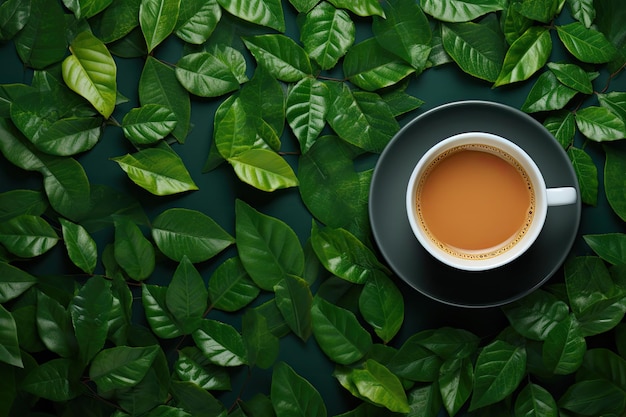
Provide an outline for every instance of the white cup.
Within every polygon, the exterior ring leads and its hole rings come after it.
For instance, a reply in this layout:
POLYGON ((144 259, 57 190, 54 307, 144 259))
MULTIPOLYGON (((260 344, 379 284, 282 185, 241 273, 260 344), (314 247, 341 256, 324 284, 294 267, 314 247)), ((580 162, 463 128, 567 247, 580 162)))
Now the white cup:
POLYGON ((526 252, 533 244, 543 228, 549 206, 573 204, 577 201, 577 193, 575 187, 546 188, 545 181, 537 165, 527 153, 514 143, 497 135, 481 132, 469 132, 452 136, 437 143, 423 155, 415 167, 409 179, 406 195, 406 207, 408 219, 414 234, 422 246, 433 256, 440 261, 454 268, 469 271, 484 271, 506 265, 526 252), (459 150, 468 148, 495 154, 521 168, 526 175, 522 176, 532 188, 530 199, 534 201, 534 208, 519 232, 506 241, 491 248, 465 250, 452 247, 434 237, 428 229, 427 224, 421 217, 417 195, 420 183, 428 172, 438 163, 438 157, 445 155, 439 160, 445 160, 446 156, 459 150))

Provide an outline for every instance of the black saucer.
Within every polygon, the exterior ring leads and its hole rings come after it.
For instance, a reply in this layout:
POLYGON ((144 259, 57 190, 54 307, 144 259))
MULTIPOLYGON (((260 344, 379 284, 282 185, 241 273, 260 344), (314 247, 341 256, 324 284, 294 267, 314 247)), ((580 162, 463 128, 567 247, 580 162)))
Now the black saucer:
POLYGON ((514 108, 498 103, 482 101, 462 101, 443 105, 428 111, 411 121, 398 132, 381 154, 374 170, 369 197, 369 214, 374 238, 383 256, 396 274, 408 284, 426 296, 447 304, 466 307, 494 307, 514 301, 526 295, 546 282, 564 262, 574 243, 581 217, 581 205, 580 196, 575 204, 549 208, 544 228, 534 245, 522 256, 508 265, 486 272, 465 272, 447 266, 436 260, 423 249, 411 231, 405 208, 405 195, 409 176, 420 157, 434 144, 454 134, 472 131, 483 131, 503 136, 523 148, 535 161, 542 172, 548 187, 573 186, 580 192, 575 172, 567 155, 560 145, 542 125, 530 116, 514 108))

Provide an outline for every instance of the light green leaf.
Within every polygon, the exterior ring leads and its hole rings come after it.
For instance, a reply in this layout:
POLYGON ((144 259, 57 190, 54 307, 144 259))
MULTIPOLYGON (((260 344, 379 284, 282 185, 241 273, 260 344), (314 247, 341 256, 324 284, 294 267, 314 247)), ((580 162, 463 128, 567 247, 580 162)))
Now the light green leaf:
POLYGON ((538 26, 531 27, 511 45, 505 56, 502 68, 498 77, 494 84, 495 87, 528 79, 528 78, 545 65, 552 51, 552 42, 549 30, 538 26))
POLYGON ((292 130, 298 139, 300 144, 300 148, 303 153, 308 151, 320 134, 326 124, 326 117, 329 105, 329 92, 327 86, 322 82, 307 77, 302 79, 290 89, 287 96, 286 109, 286 118, 292 130))
POLYGON ((175 114, 167 107, 157 104, 147 104, 141 107, 131 109, 124 117, 122 123, 122 127, 125 137, 129 139, 132 143, 138 146, 152 144, 165 137, 176 127, 177 121, 175 114))
POLYGON ((218 0, 208 0, 206 1, 181 1, 176 30, 176 35, 183 40, 190 43, 199 45, 205 43, 214 31, 222 16, 222 10, 217 1, 218 0))
POLYGON ((190 333, 196 329, 200 319, 203 317, 207 309, 208 292, 202 277, 191 262, 188 257, 184 256, 175 271, 171 281, 167 288, 166 295, 166 306, 178 322, 182 323, 184 333, 190 333))
POLYGON ((220 366, 231 367, 242 365, 247 363, 247 359, 246 346, 240 333, 233 327, 226 323, 214 320, 204 319, 201 323, 198 329, 192 333, 193 339, 198 347, 209 360, 212 363, 220 366))
POLYGON ((116 389, 128 388, 137 385, 144 377, 152 365, 160 349, 159 346, 155 346, 138 347, 120 346, 102 350, 94 357, 89 370, 89 376, 91 380, 95 382, 99 389, 104 392, 116 389))
POLYGON ((191 93, 201 97, 217 97, 236 90, 239 88, 239 81, 229 66, 218 57, 208 52, 199 52, 187 55, 181 58, 178 63, 176 69, 176 77, 185 88, 191 93))
POLYGON ((404 299, 402 294, 391 279, 383 274, 373 274, 371 278, 367 280, 359 297, 359 310, 367 322, 373 327, 375 332, 382 340, 385 344, 392 340, 402 326, 404 319, 404 299))
POLYGON ((559 110, 564 108, 567 104, 577 93, 577 91, 560 83, 552 71, 546 71, 539 76, 533 85, 521 108, 522 111, 529 113, 544 111, 559 110))
POLYGON ((63 78, 68 87, 88 100, 100 114, 106 118, 110 117, 115 107, 117 94, 117 68, 114 60, 105 45, 90 32, 82 32, 71 42, 70 49, 72 54, 63 61, 63 78))
POLYGON ((269 34, 242 38, 245 44, 260 65, 264 66, 272 76, 279 80, 287 82, 296 82, 303 78, 312 74, 312 68, 308 55, 302 47, 300 46, 291 38, 281 34, 269 34))
POLYGON ((613 147, 605 147, 606 159, 604 169, 604 186, 607 199, 612 209, 621 219, 626 221, 626 197, 623 191, 626 186, 626 179, 622 174, 626 169, 626 153, 613 147))
POLYGON ((85 18, 86 19, 94 16, 102 11, 109 6, 112 2, 112 0, 63 0, 63 2, 67 8, 71 10, 75 15, 77 19, 85 18))
POLYGON ((133 182, 153 194, 161 196, 182 193, 188 191, 198 190, 197 186, 194 182, 186 168, 183 161, 174 151, 161 148, 147 148, 134 153, 112 158, 113 161, 117 162, 133 182))
POLYGON ((215 115, 214 124, 213 142, 219 155, 225 159, 236 156, 241 153, 250 149, 254 146, 256 138, 256 133, 254 124, 247 114, 241 99, 235 96, 229 96, 218 108, 215 115))
POLYGON ((10 312, 0 305, 0 361, 15 366, 22 368, 24 366, 22 360, 21 356, 16 324, 14 319, 10 312))
POLYGON ((438 20, 446 22, 465 22, 473 20, 488 13, 504 9, 500 1, 494 0, 421 0, 421 5, 424 11, 438 20))
POLYGON ((566 25, 557 26, 557 34, 569 52, 582 62, 602 64, 610 61, 616 56, 616 49, 611 42, 607 40, 603 33, 593 29, 587 29, 581 22, 574 22, 566 25))
POLYGON ((551 393, 541 386, 533 383, 528 383, 518 395, 515 402, 515 415, 551 417, 558 417, 559 413, 557 404, 551 393))
POLYGON ((582 202, 587 204, 594 205, 597 203, 598 193, 598 173, 597 168, 590 155, 582 149, 571 147, 566 151, 575 170, 580 189, 582 202))
POLYGON ((593 87, 589 75, 579 66, 575 64, 553 63, 548 63, 547 66, 556 76, 561 83, 568 87, 585 94, 593 94, 593 87))
POLYGON ((306 51, 312 59, 316 61, 322 69, 327 70, 333 68, 353 44, 355 39, 355 25, 350 16, 345 10, 338 9, 327 2, 321 2, 306 15, 302 27, 300 37, 306 51))
POLYGON ((218 0, 219 4, 230 13, 246 21, 271 28, 281 32, 285 32, 285 20, 283 12, 282 5, 280 0, 218 0))
POLYGON ((283 362, 279 362, 274 368, 272 375, 272 379, 270 391, 272 403, 276 412, 276 417, 327 417, 327 411, 323 399, 317 390, 305 379, 296 373, 290 366, 283 362))
POLYGON ((308 284, 304 279, 291 275, 285 275, 273 288, 275 295, 276 304, 286 322, 292 330, 301 340, 306 341, 311 334, 311 315, 312 297, 311 290, 308 284))
POLYGON ((145 238, 140 228, 134 223, 127 219, 121 219, 115 222, 115 232, 114 251, 115 259, 118 263, 131 278, 140 281, 147 279, 152 273, 155 267, 155 253, 154 248, 149 240, 145 238))
POLYGON ((260 288, 254 283, 243 266, 239 257, 232 257, 220 264, 211 276, 208 285, 208 291, 211 308, 232 312, 241 309, 256 299, 260 292, 260 288))
POLYGON ((139 12, 139 21, 141 29, 147 44, 148 52, 151 52, 173 32, 176 26, 181 0, 142 0, 139 12))
POLYGON ((174 371, 180 380, 191 382, 201 387, 206 390, 231 390, 230 377, 226 370, 217 366, 212 364, 202 353, 197 347, 185 347, 178 352, 178 358, 174 365, 174 371))
POLYGON ((385 14, 383 8, 377 0, 328 0, 331 4, 338 8, 344 8, 360 16, 378 16, 385 17, 385 14))
POLYGON ((35 257, 43 254, 53 248, 60 239, 52 227, 43 218, 36 216, 24 214, 20 215, 0 224, 0 243, 12 253, 18 256, 28 258, 35 257))
POLYGON ((228 162, 232 165, 235 172, 240 179, 244 182, 251 185, 260 190, 270 192, 278 189, 294 187, 298 185, 298 180, 290 165, 279 155, 275 152, 265 149, 249 149, 235 156, 228 158, 228 162))
POLYGON ((64 243, 69 256, 73 263, 83 271, 88 274, 92 274, 96 266, 98 257, 97 246, 95 242, 83 226, 61 218, 60 220, 61 224, 64 243))
POLYGON ((599 142, 612 141, 626 138, 626 124, 620 117, 605 107, 589 106, 578 110, 575 114, 576 124, 583 135, 592 140, 599 142))

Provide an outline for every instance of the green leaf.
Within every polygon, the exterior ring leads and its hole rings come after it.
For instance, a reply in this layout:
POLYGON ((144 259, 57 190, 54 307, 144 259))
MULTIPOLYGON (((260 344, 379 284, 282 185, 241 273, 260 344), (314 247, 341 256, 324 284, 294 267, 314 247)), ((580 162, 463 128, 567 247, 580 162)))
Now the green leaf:
POLYGON ((203 389, 194 383, 177 381, 172 381, 171 386, 171 392, 175 402, 180 409, 182 409, 194 417, 226 417, 228 413, 223 404, 218 400, 209 392, 203 389))
POLYGON ((588 244, 595 253, 603 259, 611 264, 616 265, 626 264, 626 235, 621 233, 608 233, 604 234, 589 234, 583 236, 584 241, 588 244))
POLYGON ((421 6, 425 12, 438 20, 446 22, 465 22, 473 20, 488 13, 504 9, 500 1, 494 0, 421 0, 421 6))
POLYGON ((263 214, 241 200, 236 200, 235 208, 236 220, 236 232, 237 246, 241 262, 253 281, 261 288, 270 291, 287 275, 301 276, 304 270, 304 252, 297 236, 290 226, 279 219, 263 214))
POLYGON ((126 219, 115 222, 114 255, 117 262, 131 278, 140 281, 147 279, 152 273, 155 267, 155 253, 154 248, 149 240, 144 237, 143 233, 137 225, 126 219))
POLYGON ((64 4, 69 9, 75 14, 77 19, 85 18, 89 18, 94 16, 102 11, 109 6, 112 2, 112 0, 63 0, 64 4))
POLYGON ((228 65, 219 57, 208 52, 199 52, 186 55, 178 61, 176 69, 176 76, 180 83, 191 93, 201 97, 217 97, 236 90, 239 88, 239 80, 228 65))
POLYGON ((475 352, 479 343, 478 337, 472 333, 466 330, 447 327, 443 327, 430 331, 426 331, 415 334, 420 345, 437 354, 443 359, 467 357, 475 352))
POLYGON ((101 136, 102 130, 102 120, 98 117, 82 117, 78 118, 67 118, 56 121, 38 135, 33 141, 37 148, 49 154, 61 156, 70 156, 85 152, 93 148, 98 142, 101 136))
POLYGON ((222 10, 217 1, 218 0, 209 0, 207 1, 181 1, 179 13, 175 32, 178 37, 187 42, 199 45, 205 43, 214 31, 222 16, 222 10))
POLYGON ((478 408, 493 404, 503 399, 514 391, 520 383, 525 373, 526 365, 526 350, 522 347, 515 347, 503 341, 496 340, 483 348, 476 361, 474 377, 474 389, 470 405, 470 410, 474 410, 478 408))
POLYGON ((172 259, 179 262, 186 257, 193 263, 203 262, 210 259, 229 246, 234 243, 234 239, 211 218, 199 211, 182 208, 172 208, 164 211, 155 218, 152 225, 152 237, 159 250, 172 259))
POLYGON ((626 124, 620 117, 605 107, 589 106, 579 110, 575 113, 576 123, 581 133, 590 139, 599 142, 612 141, 626 138, 626 124))
POLYGON ((552 51, 552 42, 549 30, 538 26, 531 27, 512 44, 505 56, 501 71, 497 79, 494 84, 495 87, 516 82, 525 80, 531 77, 534 73, 545 65, 552 51))
POLYGON ((125 137, 129 139, 132 143, 138 146, 152 144, 162 139, 172 132, 176 126, 177 122, 175 114, 167 107, 157 104, 147 104, 141 107, 132 109, 124 116, 122 123, 122 127, 125 137))
POLYGON ((443 45, 446 51, 463 71, 475 77, 491 82, 495 82, 501 70, 506 52, 506 46, 500 33, 494 31, 492 27, 482 23, 466 22, 468 23, 451 23, 442 25, 442 37, 443 45))
MULTIPOLYGON (((529 27, 533 25, 533 21, 520 13, 513 5, 512 1, 508 8, 502 11, 503 17, 502 29, 504 33, 504 38, 509 45, 519 38, 529 27)), ((520 3, 524 0, 514 0, 515 3, 520 3)))
POLYGON ((622 92, 610 92, 605 94, 601 93, 597 94, 597 96, 601 106, 610 109, 614 113, 620 117, 626 124, 626 93, 622 92))
POLYGON ((89 370, 89 376, 91 380, 95 382, 99 390, 104 392, 116 389, 128 388, 137 385, 144 377, 152 365, 160 349, 156 344, 155 346, 137 347, 121 346, 105 349, 101 351, 94 357, 89 370))
POLYGON ((522 390, 517 397, 515 403, 515 415, 553 417, 558 417, 559 414, 557 404, 551 393, 541 386, 533 383, 528 383, 522 390))
POLYGON ((557 299, 554 295, 542 290, 537 290, 529 295, 504 307, 503 310, 510 324, 518 333, 527 338, 533 340, 541 341, 545 340, 554 328, 568 316, 569 312, 569 308, 566 303, 557 299))
POLYGON ((394 85, 415 72, 415 68, 401 60, 381 46, 375 38, 369 38, 351 47, 347 52, 344 58, 343 65, 343 71, 346 77, 354 84, 364 90, 373 91, 394 85))
POLYGON ((326 70, 333 68, 353 44, 355 40, 356 27, 349 14, 344 10, 335 8, 331 3, 325 2, 321 2, 306 14, 300 33, 300 38, 308 55, 320 65, 321 69, 326 70))
POLYGON ((21 190, 17 189, 0 193, 0 223, 22 214, 29 214, 39 216, 43 214, 48 206, 44 196, 40 191, 27 190, 23 189, 21 190))
POLYGON ((350 282, 358 284, 363 284, 374 277, 377 274, 384 274, 388 272, 385 266, 380 263, 373 252, 360 241, 352 234, 344 229, 338 228, 325 227, 320 229, 314 222, 311 233, 311 243, 316 254, 323 266, 331 273, 350 282))
POLYGON ((296 82, 307 76, 312 75, 312 69, 308 55, 302 47, 300 46, 291 38, 281 34, 269 34, 242 38, 245 44, 260 65, 264 66, 272 76, 279 80, 287 82, 296 82))
POLYGON ((573 141, 576 132, 576 128, 574 114, 568 111, 559 111, 546 118, 543 123, 544 127, 554 136, 564 149, 569 149, 573 141))
POLYGON ((608 380, 602 379, 595 379, 576 382, 568 387, 567 391, 563 395, 558 401, 559 408, 560 407, 578 414, 591 416, 594 415, 608 415, 612 414, 617 415, 622 412, 626 406, 626 398, 624 395, 624 391, 608 380))
POLYGON ((197 347, 185 347, 178 352, 178 358, 174 365, 174 371, 180 380, 193 383, 201 387, 206 390, 231 390, 230 377, 226 370, 217 366, 212 364, 202 353, 197 347))
POLYGON ((611 61, 616 56, 616 49, 611 42, 607 40, 603 33, 593 29, 587 29, 581 22, 574 22, 569 24, 556 26, 558 36, 570 53, 582 62, 599 64, 611 61))
POLYGON ((334 131, 345 141, 367 151, 379 153, 383 150, 393 135, 400 129, 389 107, 378 94, 359 91, 351 91, 347 85, 342 83, 331 85, 331 103, 327 117, 327 120, 334 131))
POLYGON ((110 5, 95 18, 93 26, 97 30, 99 38, 105 43, 109 43, 120 40, 137 28, 139 24, 139 11, 142 0, 113 0, 110 5))
POLYGON ((38 366, 28 373, 22 382, 22 387, 25 391, 49 400, 58 402, 62 402, 70 400, 76 397, 80 394, 80 390, 77 386, 79 381, 73 378, 72 371, 76 365, 71 359, 53 359, 38 366))
POLYGON ((83 271, 88 274, 92 274, 96 266, 98 257, 97 246, 95 242, 83 226, 69 221, 65 219, 60 219, 64 243, 69 256, 73 263, 83 271))
POLYGON ((565 268, 565 278, 569 302, 573 312, 578 316, 582 316, 585 312, 596 304, 610 298, 618 289, 613 282, 606 266, 602 260, 598 257, 588 256, 582 256, 574 258, 566 263, 565 268))
POLYGON ((587 204, 594 205, 597 203, 598 191, 598 175, 597 168, 589 154, 585 151, 571 146, 567 151, 568 155, 576 173, 580 189, 582 202, 587 204))
POLYGON ((615 294, 610 294, 604 299, 597 302, 592 305, 582 313, 578 314, 576 318, 582 334, 584 337, 597 335, 603 333, 608 332, 620 323, 626 314, 626 297, 622 288, 615 294))
POLYGON ((279 155, 275 152, 267 149, 249 149, 235 156, 228 158, 228 162, 232 165, 235 172, 240 180, 260 190, 270 192, 280 189, 294 187, 298 185, 298 180, 291 166, 279 155))
POLYGON ((148 104, 159 104, 171 110, 176 116, 177 123, 172 133, 175 138, 181 143, 183 143, 190 129, 191 107, 189 95, 187 91, 180 83, 176 77, 175 69, 174 69, 151 56, 146 59, 139 83, 138 89, 141 106, 148 104))
POLYGON ((550 23, 559 12, 562 5, 564 1, 558 0, 526 0, 512 4, 514 9, 519 13, 529 19, 547 24, 550 23))
POLYGON ((191 262, 188 257, 184 256, 176 269, 166 292, 166 306, 178 322, 182 323, 184 333, 190 333, 196 329, 199 321, 203 316, 207 309, 208 292, 205 286, 203 278, 191 262))
POLYGON ((380 3, 376 0, 328 0, 331 4, 338 8, 344 8, 354 13, 359 16, 378 16, 385 17, 384 11, 380 3))
POLYGON ((0 40, 11 40, 20 30, 22 30, 28 21, 31 9, 31 0, 11 0, 9 1, 5 1, 0 7, 0 40))
POLYGON ((45 294, 37 290, 37 300, 36 323, 39 337, 45 346, 51 351, 63 357, 71 357, 76 355, 77 351, 77 343, 69 312, 56 300, 45 294))
POLYGON ((219 4, 230 13, 246 21, 271 28, 281 32, 285 32, 285 20, 282 7, 280 0, 218 0, 219 4))
POLYGON ((566 86, 576 90, 585 94, 593 94, 593 87, 589 75, 579 66, 575 64, 552 63, 548 63, 547 66, 556 76, 559 81, 566 86))
POLYGON ((543 347, 543 355, 545 367, 555 374, 560 375, 565 375, 573 373, 579 368, 582 363, 587 347, 582 331, 576 320, 571 316, 567 316, 567 318, 556 325, 548 334, 543 347))
POLYGON ((317 0, 289 0, 289 2, 297 11, 302 13, 306 13, 316 6, 317 2, 317 0))
POLYGON ((87 364, 104 346, 109 329, 108 322, 113 303, 113 298, 111 290, 111 283, 100 276, 89 278, 87 281, 73 298, 68 308, 72 321, 79 349, 79 358, 82 364, 87 364))
POLYGON ((148 285, 142 284, 142 302, 148 323, 153 332, 159 337, 165 339, 171 339, 182 335, 182 324, 178 323, 171 312, 167 309, 166 302, 166 297, 167 287, 161 287, 153 285, 148 285))
POLYGON ((16 324, 14 319, 10 312, 0 305, 0 361, 15 366, 22 368, 24 366, 22 361, 19 344, 16 324))
POLYGON ((530 113, 563 109, 567 104, 577 93, 577 91, 560 83, 553 72, 547 71, 539 76, 535 82, 521 108, 522 111, 530 113))
POLYGON ((276 417, 327 417, 327 412, 326 407, 322 398, 318 391, 306 380, 295 372, 290 366, 283 362, 279 362, 274 368, 272 375, 272 379, 270 391, 272 403, 276 412, 276 417))
POLYGON ((249 364, 265 369, 270 368, 274 363, 279 354, 280 346, 278 337, 271 332, 267 318, 257 310, 253 309, 248 309, 244 314, 242 320, 242 334, 247 350, 247 355, 249 364))
POLYGON ((104 44, 97 38, 89 32, 82 32, 75 37, 70 46, 72 54, 63 61, 63 78, 68 87, 89 101, 100 114, 107 118, 111 116, 116 104, 117 86, 116 82, 117 68, 115 62, 104 44))
POLYGON ((437 354, 422 345, 423 334, 419 332, 410 336, 400 347, 396 353, 386 364, 390 371, 402 378, 405 378, 412 381, 425 382, 432 382, 437 381, 440 376, 440 371, 443 361, 437 354))
POLYGON ((220 157, 225 159, 236 156, 254 147, 256 138, 256 130, 253 122, 246 112, 245 108, 241 99, 235 96, 229 96, 218 108, 215 115, 214 124, 213 143, 220 157))
POLYGON ((290 328, 298 337, 304 341, 308 339, 311 334, 311 317, 312 295, 308 284, 304 279, 291 275, 286 275, 273 287, 277 306, 290 328))
POLYGON ((417 2, 406 0, 396 0, 389 2, 383 3, 385 17, 374 17, 372 28, 376 39, 381 46, 400 57, 418 71, 423 70, 426 66, 431 49, 432 32, 428 20, 417 2))
POLYGON ((233 327, 226 323, 214 320, 204 319, 200 324, 199 328, 192 333, 193 339, 198 347, 209 360, 212 363, 220 366, 231 367, 242 365, 248 363, 247 358, 246 346, 240 333, 233 327))
POLYGON ((59 238, 54 230, 43 218, 36 216, 25 214, 20 215, 0 224, 0 243, 8 250, 15 255, 26 258, 35 257, 44 254, 55 246, 59 238))
POLYGON ((78 161, 72 158, 62 158, 45 161, 45 166, 42 170, 44 177, 44 188, 50 204, 55 211, 71 220, 78 220, 84 216, 90 209, 90 200, 91 186, 84 169, 78 161))
POLYGON ((112 158, 113 161, 117 162, 122 169, 134 183, 153 194, 161 196, 181 193, 199 189, 191 177, 184 164, 183 160, 173 151, 160 148, 147 148, 134 153, 112 158))
POLYGON ((221 310, 231 312, 239 310, 246 306, 256 299, 260 292, 260 288, 254 283, 243 266, 239 257, 234 257, 228 259, 219 265, 209 279, 208 288, 208 292, 211 308, 215 308, 221 310))
POLYGON ((461 358, 456 358, 452 357, 443 362, 440 369, 438 381, 442 400, 445 408, 451 416, 456 414, 469 398, 472 393, 474 372, 471 361, 467 357, 461 358))
POLYGON ((38 281, 36 277, 8 263, 0 262, 0 303, 4 303, 18 297, 35 284, 38 281))
POLYGON ((142 0, 139 12, 139 23, 148 48, 148 52, 151 52, 171 34, 172 34, 176 26, 181 0, 142 0))
POLYGON ((622 151, 612 147, 605 147, 606 159, 604 169, 604 185, 606 196, 611 208, 622 220, 626 220, 626 197, 623 192, 626 186, 625 178, 621 173, 625 172, 626 168, 626 154, 622 151))
POLYGON ((289 90, 286 103, 286 118, 292 130, 298 139, 301 151, 304 153, 308 151, 319 136, 326 124, 326 116, 328 112, 329 102, 329 92, 327 86, 322 82, 307 77, 302 79, 289 90))
POLYGON ((585 27, 588 28, 592 25, 596 17, 596 12, 593 0, 567 0, 566 4, 567 4, 573 17, 577 20, 584 24, 585 27))
POLYGON ((371 278, 366 281, 363 289, 359 298, 359 310, 367 322, 373 327, 376 334, 381 338, 384 343, 391 341, 401 328, 404 320, 404 300, 402 294, 392 280, 384 274, 373 274, 371 278))
POLYGON ((615 57, 612 61, 608 63, 608 70, 612 72, 620 69, 626 62, 626 47, 621 40, 626 32, 626 28, 621 23, 626 15, 626 11, 621 7, 621 3, 615 0, 611 0, 597 3, 593 4, 596 12, 596 18, 594 22, 596 26, 618 50, 615 57))
POLYGON ((584 358, 582 367, 578 374, 584 379, 605 379, 614 383, 622 389, 626 388, 626 362, 624 358, 607 348, 594 348, 587 351, 584 358))
POLYGON ((370 350, 372 346, 372 339, 370 334, 362 327, 357 318, 352 312, 329 302, 316 295, 311 312, 312 316, 312 328, 315 339, 322 350, 333 362, 344 365, 349 365, 363 358, 370 350))

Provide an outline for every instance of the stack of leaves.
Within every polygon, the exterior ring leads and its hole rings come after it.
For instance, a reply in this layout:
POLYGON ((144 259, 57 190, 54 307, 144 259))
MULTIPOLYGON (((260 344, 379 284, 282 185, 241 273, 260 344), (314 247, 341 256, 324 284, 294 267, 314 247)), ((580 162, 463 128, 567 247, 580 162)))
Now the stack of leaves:
POLYGON ((626 220, 626 154, 619 142, 626 137, 626 93, 609 89, 626 64, 626 9, 619 0, 71 0, 6 0, 0 4, 0 39, 16 49, 27 81, 0 85, 0 149, 4 162, 37 183, 29 188, 10 188, 0 195, 0 415, 173 416, 326 417, 328 405, 319 390, 278 356, 285 337, 315 343, 333 368, 336 387, 358 403, 342 417, 397 415, 436 416, 442 408, 451 416, 467 411, 475 415, 623 415, 626 407, 626 235, 615 233, 584 236, 591 254, 570 260, 564 278, 502 309, 510 325, 489 341, 467 330, 447 327, 420 331, 403 340, 397 340, 404 323, 404 296, 371 243, 367 205, 372 168, 356 169, 361 158, 379 154, 400 127, 400 119, 424 104, 410 93, 413 80, 432 68, 452 65, 492 90, 516 83, 529 83, 529 93, 521 108, 537 116, 564 147, 573 162, 585 204, 596 205, 601 189, 620 221, 626 220), (215 104, 203 173, 226 169, 242 182, 269 195, 278 189, 293 189, 313 219, 309 235, 300 237, 287 222, 260 211, 242 198, 233 201, 235 225, 222 225, 197 208, 184 207, 185 196, 203 191, 182 155, 191 131, 191 109, 206 101, 215 104), (104 135, 117 135, 125 150, 112 157, 111 179, 122 177, 136 193, 90 181, 84 162, 101 148, 104 135), (231 375, 240 369, 271 369, 270 387, 232 386, 231 375), (141 65, 134 91, 119 89, 128 63, 141 65), (134 193, 171 205, 155 214, 144 210, 134 193), (605 152, 603 188, 590 152, 605 152), (48 258, 60 259, 61 270, 38 272, 37 266, 48 258), (221 391, 241 391, 236 401, 226 404, 221 391), (603 347, 587 348, 600 335, 610 341, 603 347), (553 50, 561 49, 564 60, 555 62, 553 50))

